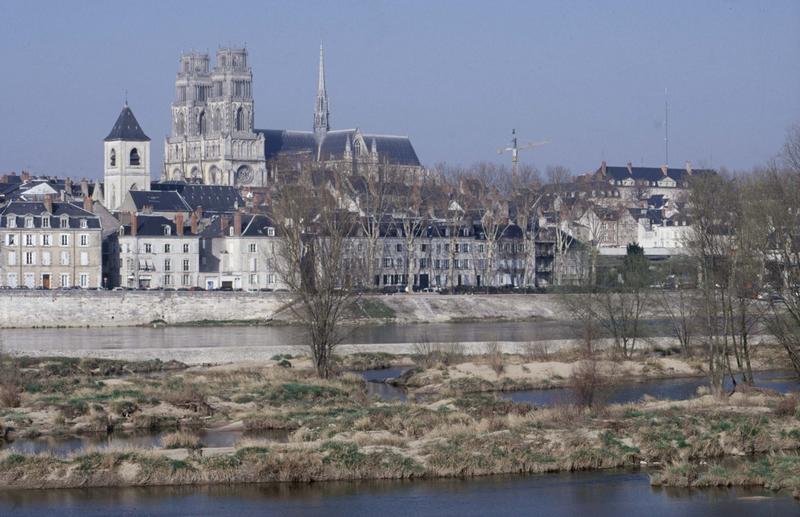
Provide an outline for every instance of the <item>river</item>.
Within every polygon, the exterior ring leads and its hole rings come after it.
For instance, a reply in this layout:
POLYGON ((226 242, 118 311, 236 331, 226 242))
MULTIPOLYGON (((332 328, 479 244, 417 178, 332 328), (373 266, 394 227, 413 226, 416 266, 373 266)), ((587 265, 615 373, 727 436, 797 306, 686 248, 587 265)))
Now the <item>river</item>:
MULTIPOLYGON (((133 360, 157 358, 164 360, 173 359, 190 363, 269 359, 274 354, 303 352, 304 330, 297 326, 211 326, 207 327, 126 327, 47 329, 7 329, 3 331, 3 347, 9 352, 34 355, 51 355, 92 356, 133 360)), ((439 342, 478 343, 495 341, 519 343, 577 338, 580 334, 580 327, 571 321, 531 321, 368 325, 352 328, 342 341, 345 349, 350 345, 366 351, 393 349, 401 351, 409 345, 420 341, 439 342)), ((669 323, 663 320, 649 320, 643 326, 643 334, 649 336, 670 336, 669 323)))
POLYGON ((269 515, 304 516, 441 515, 448 516, 534 515, 561 516, 589 515, 593 517, 646 515, 650 517, 675 516, 736 517, 798 515, 800 505, 788 496, 758 489, 710 489, 696 490, 651 488, 647 473, 639 471, 611 471, 522 476, 499 476, 482 478, 403 481, 333 482, 324 483, 130 488, 0 491, 0 514, 19 516, 55 515, 88 517, 114 515, 196 516, 209 515, 234 515, 241 517, 269 515))

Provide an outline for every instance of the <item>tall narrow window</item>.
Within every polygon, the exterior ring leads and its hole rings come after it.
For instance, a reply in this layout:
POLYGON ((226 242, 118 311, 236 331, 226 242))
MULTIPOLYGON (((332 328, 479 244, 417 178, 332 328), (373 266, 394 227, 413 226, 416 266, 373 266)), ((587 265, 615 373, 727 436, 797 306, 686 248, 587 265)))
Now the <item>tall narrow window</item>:
POLYGON ((206 133, 206 118, 205 113, 206 112, 202 111, 199 116, 198 121, 198 131, 200 135, 205 135, 206 133))
POLYGON ((130 153, 129 165, 134 166, 139 166, 140 164, 140 156, 138 150, 135 148, 133 148, 130 153))
POLYGON ((110 153, 110 159, 109 163, 110 167, 115 167, 116 165, 116 153, 114 149, 112 149, 110 153))
POLYGON ((242 109, 241 107, 237 109, 235 119, 235 130, 240 131, 244 130, 245 121, 244 120, 244 114, 242 109))

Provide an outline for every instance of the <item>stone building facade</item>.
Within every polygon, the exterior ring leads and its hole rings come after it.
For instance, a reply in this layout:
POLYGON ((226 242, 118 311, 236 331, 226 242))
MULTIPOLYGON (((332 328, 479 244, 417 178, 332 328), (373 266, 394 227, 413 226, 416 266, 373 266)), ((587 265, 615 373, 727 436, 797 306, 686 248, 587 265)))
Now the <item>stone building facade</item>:
POLYGON ((11 288, 26 287, 31 289, 84 288, 97 288, 102 286, 102 231, 100 219, 92 211, 92 201, 87 197, 85 207, 67 202, 54 202, 48 195, 43 202, 14 201, 7 205, 0 216, 0 285, 11 288))

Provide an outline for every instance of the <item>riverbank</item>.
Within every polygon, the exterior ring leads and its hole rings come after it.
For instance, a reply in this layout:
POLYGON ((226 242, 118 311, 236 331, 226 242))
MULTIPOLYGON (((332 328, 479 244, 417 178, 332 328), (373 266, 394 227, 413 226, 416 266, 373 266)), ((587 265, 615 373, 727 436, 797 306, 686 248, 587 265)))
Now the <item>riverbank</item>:
MULTIPOLYGON (((44 328, 111 327, 162 325, 191 326, 228 325, 284 325, 296 323, 290 307, 291 293, 271 292, 166 291, 90 291, 74 290, 60 291, 0 290, 0 328, 44 328)), ((463 322, 472 321, 520 321, 544 319, 552 320, 569 319, 573 316, 562 304, 562 295, 544 294, 522 295, 445 295, 421 293, 417 294, 365 295, 350 310, 350 322, 359 324, 463 322)), ((643 318, 660 317, 655 306, 652 311, 642 315, 643 318)))
MULTIPOLYGON (((631 405, 566 404, 551 408, 540 408, 499 399, 494 394, 450 391, 433 392, 419 401, 391 402, 370 398, 361 377, 347 372, 327 381, 314 377, 306 358, 276 357, 267 362, 194 367, 154 362, 144 364, 94 360, 48 360, 13 358, 17 400, 4 391, 0 415, 5 437, 143 429, 175 429, 181 433, 158 449, 83 450, 65 458, 48 455, 23 455, 0 448, 0 486, 7 488, 46 488, 309 481, 348 479, 399 479, 565 471, 666 464, 682 460, 694 463, 710 459, 774 453, 790 456, 800 453, 800 434, 796 431, 800 409, 796 398, 756 390, 718 399, 707 395, 684 401, 645 401, 631 405), (200 429, 287 430, 288 442, 246 438, 229 447, 205 447, 200 438, 200 429)), ((339 365, 341 371, 394 364, 397 358, 386 356, 345 356, 339 365)), ((481 359, 491 364, 492 356, 481 359)))

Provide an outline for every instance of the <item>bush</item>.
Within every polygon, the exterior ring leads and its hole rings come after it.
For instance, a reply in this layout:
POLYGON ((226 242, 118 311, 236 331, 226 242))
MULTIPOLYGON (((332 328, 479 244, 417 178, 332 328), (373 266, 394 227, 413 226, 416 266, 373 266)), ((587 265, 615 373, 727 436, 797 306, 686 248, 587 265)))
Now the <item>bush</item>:
POLYGON ((599 370, 597 362, 592 356, 576 363, 573 367, 571 378, 571 382, 576 404, 586 407, 597 407, 602 405, 601 395, 600 391, 605 381, 602 374, 599 370))
POLYGON ((58 407, 62 415, 66 418, 71 419, 87 414, 89 411, 89 407, 86 401, 79 399, 71 399, 64 404, 58 407))
POLYGON ((497 375, 500 376, 504 370, 504 361, 503 354, 498 343, 494 342, 486 343, 486 354, 488 362, 497 375))
POLYGON ((19 387, 15 382, 4 380, 0 385, 0 408, 15 408, 20 406, 20 391, 19 387))
POLYGON ((112 403, 112 411, 117 414, 124 418, 128 418, 140 410, 139 406, 135 402, 127 400, 120 400, 112 403))
POLYGON ((777 416, 793 416, 797 413, 800 400, 796 394, 792 394, 783 397, 776 407, 775 412, 777 416))
POLYGON ((213 409, 207 402, 206 395, 196 387, 192 386, 185 386, 177 391, 168 393, 164 398, 165 401, 170 403, 175 406, 190 410, 203 415, 212 415, 213 409))

